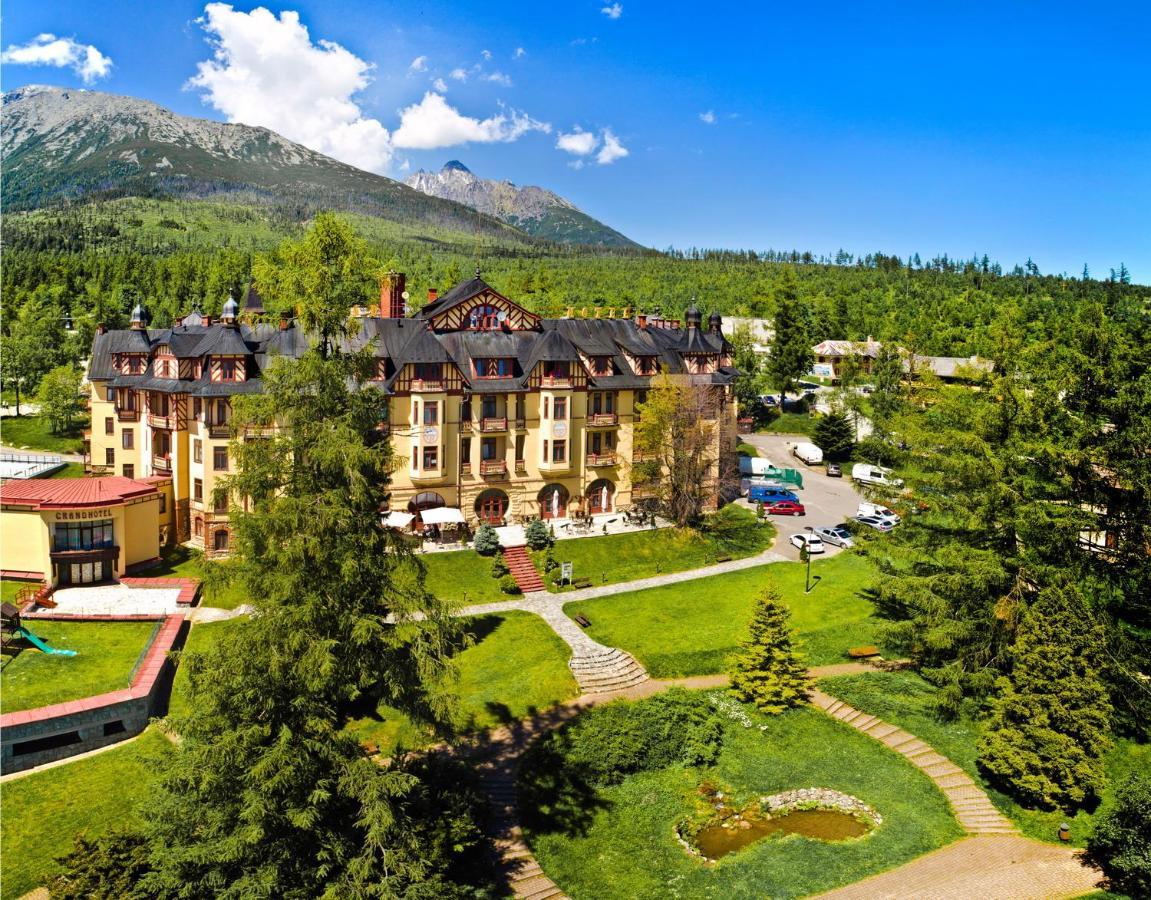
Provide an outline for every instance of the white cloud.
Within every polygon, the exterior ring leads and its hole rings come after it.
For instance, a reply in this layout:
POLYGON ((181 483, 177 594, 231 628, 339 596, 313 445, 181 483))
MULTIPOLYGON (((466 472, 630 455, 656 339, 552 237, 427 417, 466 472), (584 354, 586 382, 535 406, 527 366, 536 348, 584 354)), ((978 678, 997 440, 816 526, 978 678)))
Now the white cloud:
POLYGON ((611 5, 601 8, 601 13, 613 20, 619 19, 622 15, 623 11, 622 3, 616 2, 611 5))
POLYGON ((413 60, 409 65, 409 71, 414 72, 424 72, 427 68, 427 61, 428 59, 426 55, 420 55, 413 60))
POLYGON ((0 62, 19 65, 45 65, 63 68, 71 68, 86 85, 109 75, 113 65, 112 60, 92 45, 84 45, 69 37, 58 37, 49 33, 42 33, 24 45, 10 45, 0 56, 0 62))
POLYGON ((521 59, 527 55, 527 51, 522 47, 517 47, 513 54, 513 59, 521 59))
POLYGON ((571 133, 560 133, 557 138, 556 148, 578 156, 585 156, 593 152, 599 142, 594 133, 584 131, 577 125, 571 133))
POLYGON ((492 58, 492 54, 490 50, 485 49, 481 51, 482 58, 486 61, 490 61, 492 58))
POLYGON ((603 144, 596 157, 596 162, 601 165, 607 165, 612 163, 616 160, 628 156, 629 152, 621 143, 614 133, 608 127, 602 130, 603 144))
POLYGON ((436 78, 432 83, 433 88, 438 91, 442 93, 447 92, 448 87, 445 81, 441 78, 436 78))
POLYGON ((365 116, 352 97, 367 86, 372 65, 332 41, 320 40, 314 44, 295 11, 283 11, 279 17, 261 6, 245 14, 224 3, 209 3, 200 21, 214 49, 213 59, 199 63, 197 73, 186 85, 203 91, 202 99, 232 121, 267 127, 318 151, 363 169, 385 171, 393 151, 389 134, 379 120, 365 116))
POLYGON ((410 162, 408 159, 404 159, 400 164, 398 168, 402 172, 406 172, 410 170, 410 162))
POLYGON ((457 81, 466 82, 468 75, 467 71, 462 68, 456 68, 449 73, 449 77, 457 81))
POLYGON ((701 122, 710 125, 716 123, 716 116, 713 110, 709 110, 704 112, 699 113, 699 118, 701 122))
POLYGON ((483 76, 483 80, 499 84, 505 87, 511 87, 513 84, 512 79, 506 74, 497 71, 483 76))
POLYGON ((551 132, 550 124, 536 120, 521 112, 510 110, 482 120, 465 116, 449 105, 441 95, 429 91, 420 102, 401 110, 401 124, 392 137, 395 147, 418 149, 432 149, 457 145, 471 142, 480 143, 511 142, 531 131, 551 132))

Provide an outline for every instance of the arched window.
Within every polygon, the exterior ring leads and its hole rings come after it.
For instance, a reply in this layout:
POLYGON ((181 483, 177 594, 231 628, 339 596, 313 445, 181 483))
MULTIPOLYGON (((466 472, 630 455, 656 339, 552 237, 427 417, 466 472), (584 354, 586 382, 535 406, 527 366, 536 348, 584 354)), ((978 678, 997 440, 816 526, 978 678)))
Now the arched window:
POLYGON ((219 529, 214 532, 213 537, 213 549, 216 551, 224 551, 228 550, 229 542, 229 532, 225 529, 219 529))
POLYGON ((613 483, 606 479, 598 479, 591 484, 587 490, 588 509, 591 514, 608 513, 613 511, 614 492, 615 488, 613 483))
POLYGON ((508 509, 509 502, 508 495, 500 489, 489 489, 480 494, 475 503, 475 512, 480 521, 492 525, 502 525, 508 509))
POLYGON ((417 531, 422 531, 424 526, 420 514, 423 510, 438 508, 446 506, 446 502, 442 496, 436 492, 426 491, 417 494, 408 504, 408 512, 417 516, 411 525, 417 531))
POLYGON ((203 538, 203 531, 204 521, 202 517, 196 516, 194 523, 194 536, 198 538, 203 538))
POLYGON ((500 311, 497 307, 487 304, 476 306, 471 310, 469 320, 470 328, 474 330, 497 330, 500 326, 500 311))
POLYGON ((537 499, 539 504, 541 518, 545 519, 562 518, 567 516, 567 508, 570 497, 568 489, 560 484, 548 484, 540 491, 537 499))

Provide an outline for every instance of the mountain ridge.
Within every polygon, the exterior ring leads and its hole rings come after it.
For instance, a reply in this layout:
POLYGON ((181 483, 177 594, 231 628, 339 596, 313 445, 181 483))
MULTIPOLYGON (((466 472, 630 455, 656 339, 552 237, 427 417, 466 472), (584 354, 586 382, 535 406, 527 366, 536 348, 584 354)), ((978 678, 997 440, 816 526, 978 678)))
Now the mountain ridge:
POLYGON ((482 213, 499 219, 533 236, 560 243, 632 248, 640 246, 614 229, 587 214, 571 201, 548 189, 533 185, 519 186, 510 181, 480 178, 457 159, 448 161, 438 172, 417 171, 405 179, 405 184, 428 195, 464 204, 482 213))
POLYGON ((29 85, 2 94, 3 133, 0 145, 5 173, 0 197, 6 210, 36 209, 56 202, 108 196, 187 196, 204 199, 245 193, 263 202, 297 208, 302 216, 323 208, 359 212, 409 224, 420 224, 534 244, 531 237, 507 223, 462 204, 424 194, 390 178, 361 170, 300 145, 266 128, 179 115, 152 101, 95 91, 29 85))

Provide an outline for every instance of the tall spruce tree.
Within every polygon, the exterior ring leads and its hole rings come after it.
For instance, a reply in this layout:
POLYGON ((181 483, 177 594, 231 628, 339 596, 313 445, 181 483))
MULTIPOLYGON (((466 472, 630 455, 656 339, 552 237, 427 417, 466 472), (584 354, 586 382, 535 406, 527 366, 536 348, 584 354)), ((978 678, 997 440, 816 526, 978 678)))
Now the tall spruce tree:
MULTIPOLYGON (((384 399, 366 384, 373 359, 339 351, 345 298, 302 297, 301 316, 329 330, 328 338, 298 360, 275 359, 263 373, 263 393, 236 398, 230 449, 238 469, 219 489, 230 496, 235 565, 259 613, 207 653, 188 658, 190 711, 173 723, 182 741, 148 809, 147 832, 153 851, 145 888, 156 896, 401 896, 416 889, 452 896, 457 888, 445 880, 448 851, 422 818, 439 814, 426 801, 428 786, 402 764, 380 767, 344 727, 355 703, 384 701, 426 722, 445 723, 448 709, 442 690, 449 672, 449 647, 456 630, 445 606, 424 588, 422 568, 380 520, 392 460, 389 442, 377 430, 384 399)), ((350 260, 340 256, 320 263, 346 272, 350 260)), ((477 838, 464 822, 459 843, 477 838)), ((283 276, 288 284, 304 276, 293 271, 283 276)), ((462 823, 444 821, 441 828, 460 829, 462 823)))
POLYGON ((1102 758, 1111 745, 1109 735, 1111 708, 1101 674, 1106 648, 1106 633, 1075 587, 1047 587, 1026 612, 1012 648, 1014 663, 1010 674, 999 680, 988 723, 979 748, 979 764, 991 777, 1028 806, 1072 810, 1098 799, 1107 781, 1102 758))
POLYGON ((844 461, 849 458, 854 447, 854 427, 847 414, 839 411, 833 411, 819 418, 816 423, 813 436, 815 442, 824 452, 825 458, 831 461, 844 461))
POLYGON ((797 647, 790 626, 790 614, 774 587, 768 587, 757 602, 751 623, 749 638, 741 644, 740 652, 731 660, 731 691, 741 700, 754 703, 762 712, 777 714, 806 703, 809 681, 805 659, 797 647))
POLYGON ((797 380, 810 371, 814 358, 806 311, 799 298, 797 279, 793 267, 785 267, 777 294, 777 307, 773 324, 775 332, 766 369, 771 385, 779 391, 782 405, 785 394, 793 389, 797 380))

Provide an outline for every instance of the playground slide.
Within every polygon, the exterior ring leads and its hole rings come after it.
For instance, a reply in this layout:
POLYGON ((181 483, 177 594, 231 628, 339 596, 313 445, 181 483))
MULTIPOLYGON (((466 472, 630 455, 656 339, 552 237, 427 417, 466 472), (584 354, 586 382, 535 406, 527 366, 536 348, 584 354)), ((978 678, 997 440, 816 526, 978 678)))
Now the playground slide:
POLYGON ((76 656, 76 651, 72 650, 52 648, 27 629, 21 626, 17 630, 22 636, 39 649, 46 654, 66 656, 76 656))

